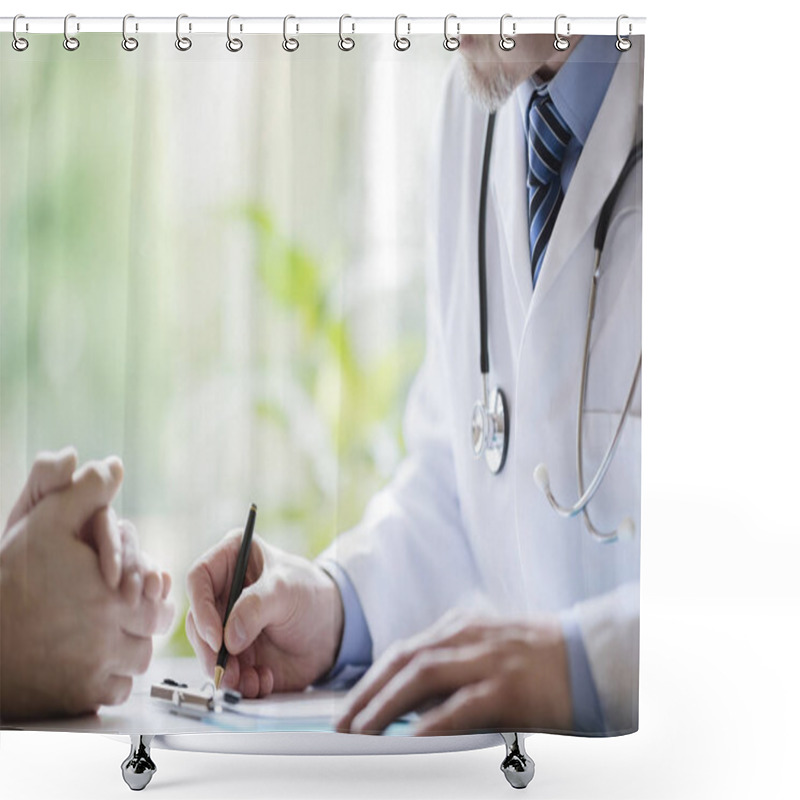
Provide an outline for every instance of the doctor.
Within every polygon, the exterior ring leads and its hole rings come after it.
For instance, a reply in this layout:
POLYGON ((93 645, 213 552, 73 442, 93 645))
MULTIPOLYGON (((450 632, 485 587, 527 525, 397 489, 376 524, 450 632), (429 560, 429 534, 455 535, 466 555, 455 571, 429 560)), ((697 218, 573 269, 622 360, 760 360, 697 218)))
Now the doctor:
MULTIPOLYGON (((378 732, 400 713, 441 700, 422 714, 417 733, 547 730, 610 734, 632 732, 638 727, 638 614, 641 386, 630 381, 641 352, 641 163, 637 161, 621 186, 604 246, 581 422, 584 477, 589 484, 615 434, 630 386, 634 388, 614 458, 588 508, 595 528, 611 532, 630 516, 636 536, 601 544, 589 533, 582 513, 567 519, 556 514, 532 478, 537 465, 546 464, 553 493, 564 504, 577 498, 576 428, 596 230, 601 210, 641 133, 642 44, 619 54, 613 37, 573 37, 569 50, 558 52, 549 36, 519 36, 514 50, 502 52, 494 36, 462 37, 463 69, 452 72, 443 103, 433 182, 432 230, 434 249, 427 278, 427 353, 408 401, 404 428, 408 454, 391 483, 371 500, 361 524, 338 538, 314 564, 254 540, 247 585, 223 633, 231 657, 224 681, 250 696, 300 689, 312 683, 370 669, 352 691, 338 726, 340 731, 378 732), (502 386, 510 416, 510 439, 504 466, 496 475, 472 452, 472 404, 484 393, 479 362, 478 213, 489 111, 496 111, 485 197, 486 293, 490 387, 502 386)), ((189 574, 187 633, 210 675, 223 635, 221 616, 241 533, 234 532, 199 560, 189 574)))

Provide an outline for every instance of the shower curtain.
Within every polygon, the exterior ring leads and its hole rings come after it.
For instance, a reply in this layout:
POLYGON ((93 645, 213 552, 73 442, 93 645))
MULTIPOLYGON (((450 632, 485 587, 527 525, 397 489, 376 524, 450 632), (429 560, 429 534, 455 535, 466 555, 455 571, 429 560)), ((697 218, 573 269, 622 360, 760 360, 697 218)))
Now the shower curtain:
POLYGON ((335 710, 320 729, 410 735, 514 730, 610 735, 638 728, 641 376, 641 123, 643 40, 620 52, 615 36, 576 36, 560 51, 549 36, 521 36, 505 51, 494 36, 441 37, 357 34, 298 35, 296 49, 274 36, 244 36, 238 50, 221 35, 195 36, 185 50, 168 34, 140 35, 136 49, 121 48, 119 34, 85 34, 71 52, 60 35, 38 35, 20 52, 3 36, 0 81, 0 510, 2 514, 2 724, 22 727, 50 719, 70 731, 86 713, 120 713, 173 670, 186 669, 190 684, 209 679, 223 640, 229 652, 223 685, 240 692, 245 703, 307 688, 336 692, 335 710), (243 525, 251 502, 259 509, 240 609, 222 629, 243 525), (543 489, 564 505, 574 504, 599 471, 601 480, 586 507, 560 516, 543 489), (599 275, 589 336, 586 323, 594 272, 599 275), (598 270, 594 258, 597 229, 607 227, 598 270))

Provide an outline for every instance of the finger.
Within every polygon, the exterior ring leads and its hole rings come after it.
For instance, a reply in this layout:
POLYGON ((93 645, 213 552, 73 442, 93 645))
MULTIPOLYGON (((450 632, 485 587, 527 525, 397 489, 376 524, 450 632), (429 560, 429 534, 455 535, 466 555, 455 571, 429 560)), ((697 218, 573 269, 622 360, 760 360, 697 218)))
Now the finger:
POLYGON ((258 672, 260 685, 259 697, 265 697, 269 695, 274 691, 275 685, 275 677, 273 671, 268 667, 262 666, 257 670, 258 672))
POLYGON ((131 693, 133 685, 132 677, 112 675, 106 679, 100 692, 100 697, 99 702, 103 705, 119 705, 127 701, 131 693))
MULTIPOLYGON (((249 667, 243 666, 241 657, 229 655, 226 664, 221 686, 239 691, 246 697, 264 696, 272 691, 271 671, 265 668, 256 671, 261 682, 261 689, 255 689, 251 686, 242 686, 242 672, 249 667), (263 673, 268 671, 269 675, 263 673)), ((218 653, 212 650, 198 632, 192 610, 187 613, 186 624, 187 636, 192 644, 206 674, 213 677, 217 661, 218 653)))
POLYGON ((112 672, 116 675, 123 677, 144 674, 148 669, 153 653, 153 643, 151 637, 133 636, 123 631, 115 650, 112 672))
POLYGON ((120 487, 123 479, 123 470, 122 463, 117 457, 110 457, 102 461, 87 462, 72 475, 71 485, 62 491, 46 496, 40 505, 52 504, 54 512, 62 522, 64 528, 74 534, 79 533, 83 526, 97 511, 111 503, 120 487))
POLYGON ((419 651, 453 647, 483 641, 488 637, 490 628, 477 621, 470 621, 460 610, 455 609, 446 613, 432 625, 415 636, 390 648, 373 666, 349 694, 346 708, 336 723, 337 730, 349 731, 353 720, 399 671, 403 669, 419 651))
POLYGON ((335 722, 336 729, 341 732, 349 732, 354 719, 398 672, 404 667, 413 656, 413 651, 399 646, 391 648, 376 662, 372 666, 347 695, 345 710, 335 722))
POLYGON ((367 705, 352 721, 350 729, 354 733, 380 732, 395 719, 417 708, 425 701, 451 694, 465 686, 491 678, 497 666, 497 655, 491 646, 480 645, 457 649, 439 649, 420 652, 375 695, 367 705))
POLYGON ((239 690, 245 698, 253 699, 258 697, 260 692, 260 677, 256 668, 252 666, 240 666, 239 690))
POLYGON ((122 575, 120 585, 121 594, 129 606, 135 607, 141 598, 143 589, 143 579, 140 561, 139 545, 134 526, 128 520, 121 520, 119 526, 122 543, 122 575))
MULTIPOLYGON (((218 653, 212 650, 198 632, 193 614, 191 610, 187 613, 186 624, 187 635, 199 659, 206 674, 210 677, 214 676, 218 653)), ((226 665, 221 686, 240 691, 239 686, 239 677, 240 669, 238 659, 234 656, 229 656, 226 665)))
POLYGON ((143 597, 140 602, 133 607, 127 604, 122 607, 122 627, 124 631, 134 636, 147 637, 166 633, 170 626, 175 612, 173 604, 168 601, 159 600, 155 601, 143 597))
POLYGON ((239 658, 239 667, 240 671, 239 684, 239 690, 245 698, 255 698, 264 697, 272 693, 274 686, 274 676, 270 668, 262 665, 243 665, 239 658))
MULTIPOLYGON (((243 688, 241 684, 241 676, 242 666, 238 657, 229 655, 226 664, 221 686, 234 689, 244 694, 243 688)), ((215 658, 215 666, 216 664, 216 656, 215 658)))
POLYGON ((423 715, 417 724, 414 733, 421 736, 461 733, 474 733, 502 727, 498 712, 503 712, 498 685, 493 681, 485 681, 462 688, 439 706, 423 715))
POLYGON ((166 600, 171 590, 172 584, 172 579, 170 573, 163 570, 161 574, 162 580, 162 599, 166 600))
POLYGON ((97 553, 102 576, 110 589, 115 590, 119 587, 122 575, 122 538, 120 528, 114 511, 109 505, 98 511, 84 528, 85 534, 81 536, 97 553))
POLYGON ((296 607, 296 601, 293 588, 280 574, 272 574, 265 571, 255 583, 245 589, 231 611, 224 633, 226 647, 230 653, 236 654, 248 649, 262 631, 272 625, 279 626, 287 623, 296 607))
POLYGON ((218 597, 224 597, 229 590, 233 567, 238 553, 239 537, 230 534, 199 559, 191 568, 187 576, 186 587, 198 632, 212 650, 219 651, 222 641, 222 620, 218 611, 216 601, 218 597))
POLYGON ((142 594, 142 577, 137 568, 133 568, 123 572, 120 587, 121 593, 127 604, 132 607, 136 606, 141 598, 142 594))
POLYGON ((25 516, 47 495, 65 488, 70 485, 77 463, 77 453, 74 447, 68 447, 56 452, 45 452, 38 454, 34 462, 25 485, 9 516, 6 531, 12 527, 25 516))
POLYGON ((127 567, 132 575, 137 572, 141 580, 140 593, 152 600, 158 599, 162 594, 162 573, 156 566, 152 558, 141 550, 136 529, 132 522, 126 519, 120 522, 120 527, 124 531, 127 548, 127 567))
POLYGON ((145 597, 152 600, 160 599, 162 594, 162 577, 154 562, 147 554, 142 552, 140 556, 143 573, 143 592, 145 597))
POLYGON ((435 648, 439 646, 451 646, 458 643, 460 627, 453 630, 453 614, 446 614, 431 626, 415 636, 392 646, 380 657, 348 695, 346 708, 336 723, 337 730, 348 731, 353 720, 396 674, 402 670, 416 654, 422 650, 435 648))
POLYGON ((186 617, 185 628, 187 636, 201 664, 206 675, 213 676, 217 657, 217 653, 212 650, 198 632, 196 624, 192 610, 189 610, 186 617))

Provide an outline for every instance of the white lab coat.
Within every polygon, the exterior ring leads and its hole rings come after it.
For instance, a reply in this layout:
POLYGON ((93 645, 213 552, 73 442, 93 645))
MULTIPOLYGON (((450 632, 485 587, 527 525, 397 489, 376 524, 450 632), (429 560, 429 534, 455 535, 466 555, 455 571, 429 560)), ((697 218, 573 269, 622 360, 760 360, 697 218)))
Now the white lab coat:
MULTIPOLYGON (((519 106, 513 97, 497 112, 487 213, 487 268, 491 384, 502 386, 511 408, 510 449, 504 470, 496 477, 472 453, 469 432, 473 404, 480 395, 477 222, 486 115, 466 94, 460 69, 453 72, 444 99, 439 146, 433 173, 432 254, 427 282, 428 318, 426 359, 409 396, 404 425, 408 454, 390 485, 373 498, 360 525, 335 540, 324 556, 336 560, 347 572, 361 600, 377 657, 394 641, 424 629, 451 607, 487 604, 501 614, 517 618, 544 612, 576 615, 609 733, 633 731, 638 727, 638 635, 640 499, 640 389, 613 462, 590 508, 596 525, 612 529, 628 514, 636 521, 635 542, 600 545, 590 538, 580 519, 564 520, 553 512, 531 478, 537 463, 547 463, 555 496, 569 504, 576 499, 576 409, 597 216, 633 144, 641 135, 641 44, 635 41, 632 50, 622 55, 574 173, 547 250, 535 293, 532 289, 528 237, 525 147, 519 106)), ((590 480, 614 431, 641 349, 641 167, 636 168, 623 188, 607 238, 593 334, 584 426, 584 475, 590 480)))

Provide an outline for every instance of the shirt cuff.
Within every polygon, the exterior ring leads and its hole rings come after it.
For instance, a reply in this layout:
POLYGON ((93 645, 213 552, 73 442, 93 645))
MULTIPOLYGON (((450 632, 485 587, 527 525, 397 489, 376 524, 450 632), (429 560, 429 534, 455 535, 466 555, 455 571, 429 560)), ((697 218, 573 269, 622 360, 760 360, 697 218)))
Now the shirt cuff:
POLYGON ((344 688, 355 683, 372 663, 372 641, 367 622, 359 599, 355 589, 347 574, 337 562, 327 559, 321 559, 316 562, 337 584, 343 603, 344 615, 342 636, 335 663, 328 673, 315 682, 316 687, 324 686, 328 689, 344 688))
POLYGON ((567 613, 561 618, 562 630, 566 642, 572 704, 573 728, 576 732, 596 734, 603 734, 606 730, 604 717, 578 622, 573 614, 567 613))

